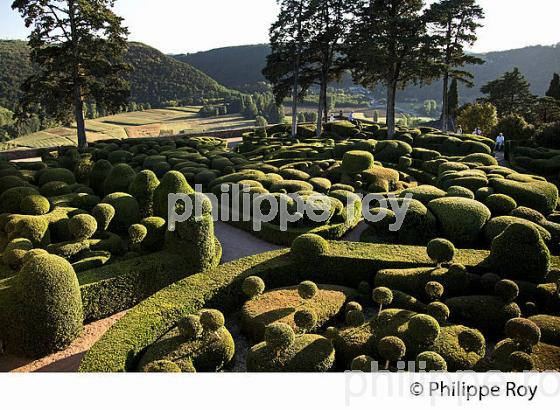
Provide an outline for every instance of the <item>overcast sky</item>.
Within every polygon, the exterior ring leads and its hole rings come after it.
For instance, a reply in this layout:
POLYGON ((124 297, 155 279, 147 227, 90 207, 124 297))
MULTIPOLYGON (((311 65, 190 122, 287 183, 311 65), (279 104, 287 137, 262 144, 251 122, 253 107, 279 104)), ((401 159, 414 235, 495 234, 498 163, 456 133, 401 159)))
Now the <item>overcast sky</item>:
MULTIPOLYGON (((180 53, 200 51, 227 46, 263 43, 268 42, 268 29, 278 11, 277 0, 117 0, 116 12, 125 18, 125 22, 131 32, 130 39, 142 42, 155 47, 166 53, 180 53)), ((560 43, 560 30, 558 30, 558 17, 560 13, 560 2, 556 0, 478 0, 486 12, 485 27, 479 31, 479 40, 473 51, 481 52, 503 50, 539 44, 550 45, 560 43)), ((0 39, 26 39, 27 32, 20 17, 10 9, 12 0, 0 0, 0 39)))

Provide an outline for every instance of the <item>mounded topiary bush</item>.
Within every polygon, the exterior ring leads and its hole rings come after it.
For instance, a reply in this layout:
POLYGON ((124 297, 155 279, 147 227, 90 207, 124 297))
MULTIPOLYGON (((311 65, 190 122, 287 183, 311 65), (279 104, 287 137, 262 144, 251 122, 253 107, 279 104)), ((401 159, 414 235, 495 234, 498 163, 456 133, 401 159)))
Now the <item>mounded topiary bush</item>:
POLYGON ((62 350, 68 346, 81 334, 83 327, 83 314, 79 283, 73 268, 67 261, 57 256, 41 254, 27 259, 17 278, 15 290, 18 303, 17 315, 21 321, 22 330, 21 338, 16 346, 10 344, 8 348, 21 349, 26 354, 37 357, 62 350))
POLYGON ((291 254, 294 259, 301 263, 311 263, 322 255, 328 252, 329 246, 326 240, 318 235, 312 234, 304 234, 295 239, 291 248, 291 254))

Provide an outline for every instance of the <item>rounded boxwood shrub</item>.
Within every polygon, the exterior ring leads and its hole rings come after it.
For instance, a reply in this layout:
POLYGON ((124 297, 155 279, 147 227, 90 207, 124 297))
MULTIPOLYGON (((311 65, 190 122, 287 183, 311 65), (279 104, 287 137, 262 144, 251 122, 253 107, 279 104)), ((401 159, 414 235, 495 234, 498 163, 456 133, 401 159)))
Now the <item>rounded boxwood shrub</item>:
POLYGON ((437 320, 441 324, 445 323, 448 319, 450 315, 450 311, 448 307, 444 303, 438 302, 431 302, 427 307, 427 314, 431 316, 437 320))
POLYGON ((27 259, 17 278, 15 289, 21 308, 18 312, 22 323, 23 331, 20 347, 25 353, 34 356, 41 356, 62 350, 68 346, 79 336, 83 328, 83 311, 79 283, 73 268, 66 260, 57 256, 50 255, 37 255, 31 258, 27 259))
POLYGON ((540 328, 531 320, 523 318, 514 318, 505 323, 505 332, 506 336, 518 343, 523 348, 531 351, 532 347, 536 345, 540 342, 541 336, 540 328))
POLYGON ((90 185, 98 195, 104 195, 104 187, 105 181, 112 170, 113 166, 110 162, 104 159, 102 159, 95 162, 89 177, 89 181, 90 185))
POLYGON ((355 310, 359 311, 363 311, 363 308, 360 303, 353 301, 349 302, 348 302, 345 307, 345 314, 346 314, 350 311, 355 310))
POLYGON ((146 227, 144 225, 140 224, 133 224, 135 225, 131 225, 128 231, 129 240, 131 245, 140 245, 142 242, 146 237, 148 232, 146 227))
POLYGON ((474 194, 470 189, 460 186, 452 186, 447 189, 446 197, 457 197, 462 198, 475 199, 475 195, 474 194))
POLYGON ((494 216, 498 216, 510 214, 511 212, 517 208, 517 204, 514 199, 506 195, 502 194, 492 194, 486 198, 484 202, 494 216))
POLYGON ((4 213, 8 213, 15 214, 20 213, 21 209, 21 203, 25 197, 38 194, 37 190, 31 187, 15 187, 7 190, 3 192, 0 196, 0 212, 4 213))
POLYGON ((68 222, 68 228, 73 237, 77 240, 83 241, 92 237, 97 230, 97 223, 96 219, 92 216, 88 214, 80 214, 71 218, 68 222))
POLYGON ((56 181, 63 182, 69 185, 76 183, 76 179, 74 173, 68 169, 62 168, 49 168, 41 171, 38 181, 38 185, 42 186, 49 182, 56 181))
POLYGON ((242 284, 242 290, 244 294, 250 298, 254 298, 260 296, 264 292, 265 288, 265 284, 263 280, 259 277, 255 276, 252 276, 245 278, 242 284))
POLYGON ((313 310, 309 309, 302 309, 297 311, 294 315, 294 321, 297 327, 305 331, 314 328, 316 325, 318 320, 317 315, 313 310))
POLYGON ((406 189, 402 191, 399 195, 399 197, 404 197, 408 194, 412 195, 413 199, 421 202, 422 204, 427 205, 431 201, 437 199, 442 198, 446 196, 446 192, 432 185, 422 185, 420 186, 406 189))
POLYGON ((189 340, 193 340, 198 338, 202 335, 203 329, 200 321, 200 317, 196 315, 191 314, 181 318, 177 324, 180 333, 185 339, 189 340))
POLYGON ((298 286, 298 292, 299 296, 303 299, 310 299, 314 298, 318 291, 318 287, 317 286, 314 282, 310 281, 302 281, 298 286))
POLYGON ((440 371, 447 372, 447 363, 443 357, 437 353, 432 351, 426 351, 417 355, 416 360, 416 369, 419 371, 425 371, 429 372, 440 371))
POLYGON ((512 370, 515 372, 522 372, 531 371, 535 368, 535 364, 530 354, 521 351, 517 351, 510 354, 509 360, 512 366, 512 370))
POLYGON ((105 203, 101 203, 97 205, 92 209, 92 216, 96 219, 98 227, 101 231, 106 231, 109 227, 109 226, 115 215, 115 209, 112 205, 105 203))
POLYGON ((200 322, 205 332, 214 332, 218 330, 225 325, 225 320, 224 316, 220 311, 213 309, 207 309, 200 312, 200 322))
POLYGON ((395 336, 386 336, 380 340, 377 346, 378 352, 383 359, 387 361, 387 365, 390 362, 395 362, 401 360, 405 356, 406 352, 406 346, 404 342, 399 338, 395 336))
POLYGON ((454 198, 445 198, 437 199, 430 202, 428 207, 433 212, 437 219, 442 233, 445 238, 450 240, 456 245, 472 245, 476 242, 482 229, 491 216, 490 210, 483 204, 473 199, 452 197, 454 198))
POLYGON ((518 285, 514 282, 510 280, 499 280, 495 285, 495 294, 507 303, 512 303, 519 295, 520 291, 518 285))
POLYGON ((289 325, 282 323, 274 323, 266 327, 265 332, 265 342, 267 347, 273 351, 278 352, 288 348, 294 343, 295 339, 295 334, 293 330, 289 325))
POLYGON ((116 192, 105 197, 101 202, 111 205, 115 210, 115 215, 111 222, 110 226, 117 232, 127 232, 130 226, 140 221, 140 209, 138 203, 135 198, 128 194, 120 192, 116 192))
POLYGON ((328 252, 329 246, 328 241, 316 234, 305 234, 296 238, 293 242, 291 248, 291 254, 294 259, 300 263, 307 264, 312 263, 318 259, 322 255, 328 252))
POLYGON ((556 208, 558 200, 558 190, 556 186, 547 182, 534 180, 531 182, 521 182, 508 179, 497 179, 492 181, 492 184, 497 193, 508 195, 516 201, 518 205, 530 208, 536 210, 544 215, 548 215, 553 212, 556 208))
POLYGON ((107 177, 104 183, 104 194, 107 195, 117 192, 127 192, 131 183, 135 180, 136 173, 133 168, 126 164, 119 164, 112 168, 107 177))
POLYGON ((39 190, 40 194, 48 198, 52 197, 65 195, 70 194, 72 190, 71 186, 64 182, 58 181, 51 181, 42 186, 39 190))
POLYGON ((531 226, 523 224, 515 223, 506 228, 505 231, 493 240, 491 248, 491 253, 487 261, 505 278, 527 280, 539 283, 545 278, 549 270, 550 266, 551 255, 538 230, 531 226))
POLYGON ((414 316, 409 320, 408 327, 409 333, 409 337, 419 342, 424 342, 431 341, 435 340, 438 336, 440 332, 440 328, 439 324, 436 319, 428 315, 419 314, 414 316))
POLYGON ((349 151, 344 154, 342 162, 342 168, 346 173, 351 174, 355 174, 369 169, 374 166, 374 156, 370 152, 364 151, 349 151))
POLYGON ((441 332, 437 339, 435 340, 431 349, 443 357, 447 363, 448 371, 453 372, 463 370, 471 370, 485 357, 486 349, 486 342, 484 337, 480 331, 461 325, 447 325, 441 327, 441 332))
POLYGON ((349 310, 346 314, 346 324, 350 327, 358 327, 363 325, 365 321, 365 317, 364 313, 360 310, 349 310))
POLYGON ((140 208, 141 216, 145 218, 153 215, 153 195, 160 182, 155 174, 149 170, 141 170, 134 178, 127 191, 138 201, 140 208))
POLYGON ((381 312, 382 307, 391 304, 393 300, 393 293, 390 288, 384 287, 378 287, 373 290, 372 295, 373 301, 379 305, 380 306, 380 310, 381 312))
POLYGON ((144 372, 151 373, 182 373, 181 368, 175 363, 169 360, 158 360, 150 363, 146 365, 143 369, 144 372))
POLYGON ((431 281, 425 284, 425 291, 427 295, 430 300, 440 300, 444 293, 444 287, 439 282, 433 281, 431 281))
POLYGON ((165 236, 167 229, 167 224, 164 218, 157 217, 150 217, 143 219, 140 223, 146 227, 147 232, 145 237, 141 244, 142 249, 146 251, 151 252, 157 251, 162 249, 165 242, 165 236))
POLYGON ((427 246, 427 253, 430 258, 438 265, 445 263, 451 263, 455 255, 455 248, 452 242, 441 238, 437 238, 430 241, 427 246))
POLYGON ((168 194, 193 194, 194 191, 187 181, 184 175, 176 171, 169 171, 163 177, 159 185, 154 191, 153 198, 153 210, 154 216, 158 216, 165 219, 168 215, 168 194))
POLYGON ((50 208, 50 203, 48 199, 40 195, 31 195, 23 198, 21 202, 20 207, 22 213, 28 215, 43 215, 49 212, 50 208))
POLYGON ((370 372, 372 371, 372 364, 374 360, 373 358, 367 355, 360 355, 353 359, 351 363, 350 369, 353 371, 370 372))

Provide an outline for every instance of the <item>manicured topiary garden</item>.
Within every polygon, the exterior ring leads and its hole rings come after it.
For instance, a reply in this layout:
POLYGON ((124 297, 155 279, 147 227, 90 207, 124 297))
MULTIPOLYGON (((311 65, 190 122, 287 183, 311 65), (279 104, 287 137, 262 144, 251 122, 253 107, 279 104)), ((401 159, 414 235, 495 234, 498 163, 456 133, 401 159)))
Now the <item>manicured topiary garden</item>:
MULTIPOLYGON (((401 360, 416 363, 421 370, 536 371, 560 370, 560 217, 557 186, 541 178, 498 165, 493 156, 493 141, 475 135, 445 135, 432 128, 400 129, 391 141, 382 125, 342 121, 331 123, 319 139, 312 125, 301 125, 297 141, 281 125, 245 135, 241 143, 230 150, 221 139, 189 138, 109 141, 93 144, 82 154, 71 148, 44 154, 40 163, 0 163, 0 238, 3 251, 0 272, 0 339, 5 350, 38 357, 65 348, 82 332, 82 324, 130 309, 86 354, 79 369, 84 372, 168 372, 265 371, 302 372, 396 370, 401 360), (216 216, 267 241, 290 247, 219 265, 222 248, 214 236, 214 220, 216 216), (175 231, 168 231, 169 193, 202 200, 202 215, 178 222, 175 231), (374 215, 386 215, 368 222, 359 242, 338 241, 360 223, 363 205, 374 215), (275 203, 285 205, 290 216, 283 230, 281 217, 258 221, 255 209, 267 215, 275 203), (296 200, 302 200, 309 208, 325 210, 327 217, 320 223, 297 211, 296 200), (197 186, 223 200, 212 204, 193 189, 197 186), (407 211, 399 230, 393 230, 400 209, 407 211), (380 198, 389 198, 399 207, 386 210, 380 198), (239 218, 231 218, 236 209, 249 209, 239 218), (368 194, 376 194, 377 203, 365 203, 368 194), (327 199, 317 204, 318 193, 327 199)), ((179 203, 170 208, 180 214, 184 207, 179 203)))

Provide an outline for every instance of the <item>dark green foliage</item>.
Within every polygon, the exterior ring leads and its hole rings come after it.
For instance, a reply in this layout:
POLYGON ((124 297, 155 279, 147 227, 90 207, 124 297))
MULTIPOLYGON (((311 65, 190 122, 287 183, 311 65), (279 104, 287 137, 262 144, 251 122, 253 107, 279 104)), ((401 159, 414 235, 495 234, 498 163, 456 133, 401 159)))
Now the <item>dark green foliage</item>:
POLYGON ((87 214, 81 214, 73 217, 69 220, 68 224, 68 228, 73 237, 77 240, 82 241, 91 238, 97 230, 97 223, 96 219, 92 216, 87 214))
POLYGON ((305 332, 306 330, 314 328, 316 325, 318 320, 317 315, 313 310, 309 309, 302 309, 297 311, 294 315, 294 321, 297 327, 301 329, 305 332))
POLYGON ((76 181, 75 177, 72 171, 64 168, 50 168, 44 170, 41 172, 37 182, 39 186, 43 187, 42 186, 49 182, 57 181, 59 182, 63 182, 69 185, 74 184, 76 181))
POLYGON ((140 224, 133 224, 135 225, 131 225, 128 231, 129 241, 132 246, 140 245, 146 237, 148 232, 146 227, 144 225, 140 224))
POLYGON ((214 309, 209 309, 201 311, 200 316, 200 322, 205 332, 214 332, 218 330, 223 327, 225 323, 225 319, 223 314, 219 311, 214 309))
POLYGON ((252 276, 253 277, 248 277, 244 280, 242 285, 242 289, 245 295, 250 298, 254 298, 260 296, 264 292, 265 288, 265 283, 260 277, 252 276))
POLYGON ((28 215, 43 215, 49 212, 50 208, 50 204, 47 198, 39 195, 31 195, 23 198, 21 202, 20 207, 22 213, 28 215))
POLYGON ((108 161, 104 159, 99 160, 95 162, 95 163, 90 174, 90 178, 89 179, 90 185, 98 195, 103 195, 105 187, 105 182, 113 167, 113 165, 108 161))
POLYGON ((144 372, 153 373, 181 373, 181 369, 178 365, 171 361, 167 360, 158 360, 148 364, 144 368, 144 372))
POLYGON ((129 187, 134 180, 136 175, 134 169, 127 164, 118 164, 112 168, 105 180, 104 185, 104 192, 105 196, 109 195, 116 192, 128 192, 129 187))
POLYGON ((21 204, 24 198, 28 196, 36 195, 38 194, 37 190, 31 187, 14 187, 6 190, 0 196, 0 211, 4 213, 19 213, 21 210, 21 204))
POLYGON ((416 366, 417 371, 424 371, 429 372, 436 371, 440 371, 444 372, 447 371, 447 364, 444 358, 437 353, 432 351, 427 351, 421 353, 417 355, 416 360, 416 366))
POLYGON ((314 282, 308 281, 303 281, 305 282, 301 282, 298 286, 298 292, 299 296, 303 299, 310 299, 314 298, 318 291, 318 287, 317 286, 314 282))
POLYGON ((108 228, 116 213, 115 208, 111 205, 107 203, 102 203, 95 206, 92 210, 92 216, 96 219, 98 227, 102 231, 107 231, 108 228))
POLYGON ((438 321, 438 323, 442 324, 446 323, 446 322, 450 315, 450 311, 448 307, 444 304, 440 302, 431 302, 427 307, 427 313, 438 321))
POLYGON ((518 285, 514 282, 510 280, 499 280, 495 285, 495 291, 496 295, 500 297, 504 302, 509 303, 513 302, 519 295, 519 289, 518 285))
POLYGON ((518 351, 511 353, 509 358, 512 365, 512 370, 515 372, 525 372, 534 370, 535 364, 531 356, 525 352, 518 351))
POLYGON ((406 347, 404 343, 400 338, 393 336, 388 336, 381 339, 378 344, 377 349, 382 358, 389 362, 395 362, 402 359, 406 353, 406 347))
POLYGON ((128 194, 120 192, 116 192, 105 197, 101 202, 111 205, 115 210, 115 215, 110 224, 116 232, 127 232, 130 226, 140 221, 140 211, 138 203, 135 198, 128 194))
POLYGON ((304 234, 295 239, 292 244, 291 253, 295 260, 299 261, 301 263, 312 263, 314 259, 316 259, 327 252, 329 248, 328 243, 324 238, 314 234, 304 234))
POLYGON ((547 216, 555 210, 558 200, 558 189, 552 184, 542 181, 519 182, 513 180, 497 179, 492 181, 492 185, 497 193, 508 195, 516 201, 518 205, 533 209, 547 216))
POLYGON ((493 216, 507 215, 517 208, 517 204, 514 199, 506 195, 502 194, 491 194, 483 201, 490 210, 493 216))
POLYGON ((531 350, 533 346, 537 345, 540 341, 541 337, 541 331, 537 325, 531 320, 522 318, 515 318, 508 321, 505 325, 505 335, 517 343, 524 349, 531 350))
POLYGON ((163 176, 160 183, 154 191, 153 198, 153 208, 154 216, 158 216, 165 219, 168 215, 168 196, 170 193, 175 194, 191 194, 195 192, 188 183, 183 174, 176 171, 170 171, 163 176))
POLYGON ((353 359, 350 368, 353 371, 371 372, 372 368, 372 364, 374 360, 372 357, 365 355, 360 355, 353 359))
POLYGON ((200 316, 192 314, 186 316, 179 320, 177 326, 181 335, 188 340, 193 340, 201 336, 203 331, 202 326, 200 322, 200 316))
POLYGON ((159 181, 154 173, 149 170, 143 170, 137 174, 128 188, 128 192, 134 197, 136 198, 140 206, 141 216, 145 218, 153 215, 153 197, 155 189, 159 186, 159 181))
POLYGON ((486 342, 484 337, 480 331, 460 325, 449 325, 442 326, 440 334, 433 344, 432 349, 444 358, 447 363, 448 371, 452 372, 472 369, 485 356, 486 342))
POLYGON ((165 237, 167 226, 165 219, 157 217, 150 217, 143 219, 140 223, 145 226, 147 231, 146 236, 143 240, 141 244, 142 249, 151 252, 161 250, 163 246, 165 241, 165 237))
POLYGON ((344 154, 342 164, 342 168, 346 173, 353 174, 359 173, 369 169, 374 165, 374 158, 372 154, 368 152, 364 151, 349 151, 344 154))
POLYGON ((71 265, 63 259, 53 255, 39 255, 27 260, 20 273, 16 285, 16 293, 20 308, 18 315, 21 321, 22 331, 20 343, 18 347, 31 356, 41 356, 61 350, 67 347, 82 331, 83 316, 79 285, 76 275, 71 265))
POLYGON ((425 284, 425 291, 427 295, 430 300, 440 300, 444 293, 444 287, 438 282, 432 281, 425 284))
POLYGON ((365 321, 365 317, 363 312, 360 310, 349 310, 346 314, 346 325, 350 327, 358 327, 363 325, 365 321))
POLYGON ((295 339, 295 334, 291 327, 285 324, 281 323, 275 323, 266 327, 265 332, 265 342, 268 349, 278 352, 286 349, 294 343, 295 339))
POLYGON ((540 282, 548 273, 550 266, 550 253, 547 247, 537 229, 529 225, 514 223, 506 228, 505 231, 492 241, 491 253, 488 261, 503 277, 511 279, 519 279, 540 282))
POLYGON ((388 305, 392 304, 393 298, 393 294, 391 290, 391 289, 384 287, 378 287, 373 290, 372 298, 373 297, 374 302, 381 306, 388 305))
POLYGON ((528 117, 530 108, 536 98, 531 92, 529 83, 516 66, 511 72, 507 72, 499 79, 489 82, 481 88, 481 92, 488 95, 485 99, 497 107, 499 116, 505 116, 509 114, 519 114, 528 117))
POLYGON ((455 255, 455 248, 453 244, 449 241, 445 239, 434 239, 429 242, 427 246, 427 251, 428 255, 436 264, 440 265, 443 263, 451 263, 455 255))

